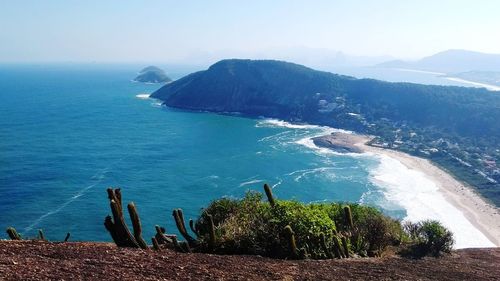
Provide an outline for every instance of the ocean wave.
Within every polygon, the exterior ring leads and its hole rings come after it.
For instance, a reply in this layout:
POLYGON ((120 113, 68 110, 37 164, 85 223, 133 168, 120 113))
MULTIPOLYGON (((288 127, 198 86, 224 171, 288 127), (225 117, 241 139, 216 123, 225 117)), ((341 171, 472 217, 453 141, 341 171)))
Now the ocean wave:
MULTIPOLYGON (((318 168, 306 169, 294 171, 290 173, 287 174, 287 176, 294 176, 294 180, 295 182, 299 182, 300 180, 308 175, 312 174, 321 173, 325 172, 329 170, 334 170, 339 168, 331 167, 320 167, 318 168)), ((332 176, 335 177, 335 175, 332 176)))
POLYGON ((277 182, 271 186, 273 189, 282 184, 283 182, 284 181, 280 178, 276 178, 278 179, 278 182, 277 182))
POLYGON ((386 155, 378 155, 380 163, 376 168, 370 171, 370 179, 376 186, 380 187, 387 202, 388 206, 380 206, 387 209, 392 209, 395 204, 406 210, 407 214, 404 220, 413 221, 418 221, 430 219, 438 220, 442 223, 454 233, 456 242, 455 247, 459 248, 482 247, 493 247, 494 245, 489 239, 469 222, 462 212, 449 203, 441 193, 437 184, 431 180, 422 172, 408 168, 399 161, 386 155))
POLYGON ((25 233, 30 231, 41 222, 46 218, 59 212, 65 208, 67 206, 83 195, 90 189, 99 184, 102 180, 103 179, 99 179, 96 183, 89 185, 85 187, 79 191, 78 192, 56 208, 44 214, 37 219, 31 224, 24 229, 25 233))
MULTIPOLYGON (((348 156, 354 158, 362 158, 371 157, 371 153, 354 153, 350 152, 344 153, 335 151, 329 148, 322 147, 318 146, 314 143, 313 138, 321 136, 326 135, 326 133, 321 133, 323 134, 318 134, 314 136, 306 137, 295 141, 295 143, 302 145, 308 148, 314 152, 318 155, 323 156, 348 156)), ((333 128, 332 128, 332 130, 338 130, 333 128)), ((332 131, 331 130, 330 135, 331 133, 336 131, 332 131)))
POLYGON ((275 119, 264 119, 259 121, 256 125, 256 127, 278 127, 294 129, 309 129, 320 130, 324 132, 340 132, 350 134, 354 133, 351 131, 324 126, 307 124, 294 124, 283 120, 275 119))
MULTIPOLYGON (((429 219, 438 219, 455 234, 456 248, 477 247, 491 247, 495 245, 468 221, 462 212, 449 203, 439 191, 439 187, 422 172, 409 169, 397 160, 388 156, 368 152, 364 153, 339 153, 327 148, 319 147, 314 144, 313 138, 337 132, 348 133, 354 132, 323 126, 293 124, 285 121, 273 119, 265 119, 258 122, 256 127, 280 127, 303 131, 303 133, 293 135, 282 132, 268 137, 262 138, 261 141, 274 141, 279 140, 304 146, 320 156, 327 158, 338 156, 345 156, 364 159, 379 162, 373 167, 365 167, 369 173, 369 180, 376 188, 368 189, 361 197, 359 202, 375 204, 386 210, 406 210, 406 216, 403 220, 418 221, 429 219)), ((294 181, 298 182, 308 175, 316 173, 323 173, 326 177, 331 173, 324 173, 335 167, 323 167, 317 168, 300 170, 292 172, 286 175, 293 177, 294 181)), ((337 178, 334 172, 330 177, 332 181, 347 180, 360 181, 346 177, 337 178)))
POLYGON ((162 107, 162 103, 160 102, 155 102, 151 103, 151 106, 159 108, 160 107, 162 107))
POLYGON ((82 196, 89 190, 103 182, 110 169, 116 164, 122 161, 128 157, 124 157, 112 163, 108 166, 98 171, 92 176, 90 178, 91 181, 95 181, 91 184, 86 186, 79 190, 72 196, 67 200, 61 204, 56 208, 42 215, 32 223, 24 229, 25 233, 30 231, 45 219, 50 216, 58 213, 70 204, 77 200, 82 196))
MULTIPOLYGON (((351 134, 355 133, 351 131, 324 126, 305 124, 294 124, 286 121, 275 119, 264 119, 259 121, 255 126, 257 127, 280 128, 286 128, 293 129, 293 131, 285 131, 259 139, 259 142, 273 141, 281 145, 298 144, 304 146, 317 154, 322 156, 339 155, 348 155, 354 157, 359 157, 360 153, 340 153, 327 148, 319 147, 314 144, 313 138, 332 134, 337 132, 347 134, 351 134)), ((278 147, 274 144, 269 145, 274 149, 278 149, 278 147)))
POLYGON ((244 187, 242 186, 250 185, 258 183, 263 182, 263 180, 253 180, 249 181, 243 182, 239 184, 239 187, 244 187))

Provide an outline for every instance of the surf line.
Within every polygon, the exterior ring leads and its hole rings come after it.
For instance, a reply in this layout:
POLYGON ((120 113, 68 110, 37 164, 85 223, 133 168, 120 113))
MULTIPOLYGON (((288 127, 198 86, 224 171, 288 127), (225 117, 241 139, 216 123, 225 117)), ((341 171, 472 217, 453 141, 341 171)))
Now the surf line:
POLYGON ((23 230, 24 233, 29 232, 36 226, 46 218, 59 212, 83 195, 89 190, 97 185, 102 182, 105 177, 105 173, 108 172, 111 167, 127 158, 127 156, 116 161, 107 167, 100 170, 90 178, 93 179, 97 178, 96 182, 83 188, 70 198, 56 208, 44 214, 37 219, 23 230))

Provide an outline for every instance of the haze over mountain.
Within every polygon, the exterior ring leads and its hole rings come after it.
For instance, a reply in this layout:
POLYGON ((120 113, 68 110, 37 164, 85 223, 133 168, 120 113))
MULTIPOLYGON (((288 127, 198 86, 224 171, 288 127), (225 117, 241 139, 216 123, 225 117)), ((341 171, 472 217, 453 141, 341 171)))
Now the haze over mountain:
POLYGON ((487 71, 500 72, 500 54, 490 54, 465 50, 447 50, 421 59, 416 61, 410 61, 394 60, 376 65, 380 67, 401 68, 439 72, 448 73, 446 74, 475 71, 487 71))

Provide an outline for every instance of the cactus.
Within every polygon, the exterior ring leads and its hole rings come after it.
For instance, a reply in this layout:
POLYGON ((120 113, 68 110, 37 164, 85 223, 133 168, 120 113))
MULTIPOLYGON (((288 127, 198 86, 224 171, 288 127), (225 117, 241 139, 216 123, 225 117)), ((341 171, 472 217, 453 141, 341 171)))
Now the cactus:
POLYGON ((39 240, 43 240, 44 241, 46 240, 42 229, 39 229, 38 231, 39 237, 38 235, 39 240))
POLYGON ((341 239, 342 244, 344 253, 345 253, 346 258, 349 258, 350 256, 350 255, 347 239, 345 236, 342 236, 341 239))
POLYGON ((64 238, 64 242, 67 242, 68 241, 70 237, 70 233, 68 232, 66 235, 65 240, 64 238))
POLYGON ((324 233, 321 233, 320 237, 321 241, 321 246, 327 257, 331 259, 335 257, 334 256, 328 248, 326 241, 326 238, 324 233))
POLYGON ((345 225, 350 229, 348 230, 353 230, 354 226, 352 217, 352 213, 349 205, 348 205, 344 207, 344 217, 345 225))
POLYGON ((272 208, 273 207, 275 206, 275 201, 273 196, 272 191, 269 185, 268 184, 264 184, 264 189, 268 200, 272 208))
POLYGON ((132 235, 125 222, 121 202, 121 194, 120 189, 114 189, 108 188, 107 190, 110 203, 110 207, 112 212, 113 218, 106 216, 104 224, 106 228, 110 233, 117 246, 122 247, 128 247, 139 248, 139 245, 136 240, 134 236, 132 235))
POLYGON ((130 217, 131 220, 133 225, 134 237, 136 240, 139 246, 143 249, 148 249, 147 245, 143 238, 142 237, 142 229, 140 219, 136 208, 134 203, 130 202, 127 206, 130 217))
POLYGON ((121 240, 117 235, 115 231, 115 225, 111 217, 111 216, 107 215, 105 219, 104 224, 105 227, 110 234, 113 240, 117 246, 119 246, 121 242, 121 240))
POLYGON ((167 242, 165 238, 164 232, 165 233, 163 228, 157 225, 155 227, 156 232, 155 237, 157 241, 159 244, 163 244, 167 242))
POLYGON ((123 247, 131 247, 138 248, 139 246, 133 235, 131 233, 127 225, 126 225, 122 210, 121 209, 121 205, 113 200, 112 200, 110 204, 112 210, 113 218, 115 225, 115 230, 119 236, 120 236, 123 241, 123 247))
POLYGON ((298 253, 296 244, 295 237, 294 233, 290 225, 287 225, 284 229, 287 237, 290 250, 293 258, 297 258, 298 257, 298 253))
POLYGON ((181 242, 180 241, 179 246, 182 248, 183 252, 188 253, 192 253, 191 247, 190 247, 188 242, 181 242))
POLYGON ((306 248, 302 248, 300 249, 299 250, 299 258, 302 259, 308 259, 310 256, 306 248))
POLYGON ((114 190, 115 198, 115 200, 118 204, 121 211, 122 212, 123 212, 123 208, 122 199, 121 190, 122 189, 118 188, 114 190))
POLYGON ((215 228, 212 215, 208 214, 207 217, 208 217, 209 229, 209 248, 212 250, 216 249, 215 248, 216 241, 215 228))
POLYGON ((15 228, 11 227, 8 227, 6 231, 8 235, 11 240, 22 240, 21 236, 18 233, 15 228))
POLYGON ((195 233, 198 238, 200 237, 199 233, 196 228, 196 225, 195 225, 193 220, 191 218, 189 221, 189 225, 192 232, 195 233))
POLYGON ((339 258, 339 259, 343 258, 343 253, 342 255, 340 244, 338 240, 337 236, 334 235, 332 239, 333 239, 334 246, 333 249, 334 249, 335 257, 339 258))
POLYGON ((335 237, 334 242, 339 249, 340 253, 342 257, 343 258, 347 258, 349 254, 344 252, 344 248, 343 248, 340 236, 336 236, 338 237, 335 237))
POLYGON ((180 252, 186 252, 185 247, 184 249, 178 241, 176 236, 173 236, 172 238, 172 242, 174 246, 174 249, 180 252))
POLYGON ((197 245, 197 241, 192 236, 188 234, 184 221, 184 217, 181 209, 174 209, 173 214, 174 219, 176 223, 176 225, 180 233, 192 247, 197 245))
POLYGON ((160 249, 159 243, 158 242, 156 238, 154 237, 152 237, 151 240, 152 240, 153 248, 154 250, 159 251, 160 249))
POLYGON ((176 235, 171 235, 165 234, 165 230, 164 228, 157 225, 155 226, 156 232, 156 233, 154 237, 158 243, 158 244, 162 245, 165 244, 168 248, 172 248, 178 251, 178 247, 176 246, 177 242, 177 238, 176 235))

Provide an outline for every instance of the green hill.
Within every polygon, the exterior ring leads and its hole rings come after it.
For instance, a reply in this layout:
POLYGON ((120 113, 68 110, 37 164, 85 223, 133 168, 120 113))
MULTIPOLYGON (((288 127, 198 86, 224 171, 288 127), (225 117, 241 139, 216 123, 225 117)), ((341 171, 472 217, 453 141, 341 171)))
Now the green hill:
POLYGON ((151 96, 164 101, 165 105, 178 108, 226 113, 238 113, 245 116, 278 118, 290 121, 331 126, 379 136, 377 144, 429 158, 453 172, 457 177, 474 185, 485 195, 500 205, 500 169, 495 164, 500 161, 500 93, 474 88, 426 85, 407 83, 393 83, 370 79, 359 79, 315 70, 299 65, 280 61, 260 60, 233 60, 220 61, 206 70, 191 74, 159 89, 151 96))

